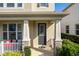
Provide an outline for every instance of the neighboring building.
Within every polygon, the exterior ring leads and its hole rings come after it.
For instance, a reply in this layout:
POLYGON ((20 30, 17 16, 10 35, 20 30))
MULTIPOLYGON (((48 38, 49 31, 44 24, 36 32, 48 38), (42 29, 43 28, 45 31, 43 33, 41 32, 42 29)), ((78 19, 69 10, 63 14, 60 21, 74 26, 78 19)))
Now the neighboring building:
POLYGON ((74 4, 72 4, 74 3, 70 4, 67 8, 62 11, 67 12, 70 14, 68 15, 62 19, 61 24, 61 29, 62 33, 67 33, 73 35, 79 35, 79 4, 78 3, 74 4))
MULTIPOLYGON (((43 48, 49 50, 48 48, 50 48, 52 51, 52 48, 59 47, 61 47, 62 43, 61 36, 60 24, 60 20, 65 16, 68 14, 63 12, 59 13, 53 12, 55 11, 54 6, 55 8, 55 5, 50 3, 23 3, 25 4, 21 3, 0 3, 0 40, 2 44, 5 43, 21 43, 23 44, 19 47, 29 46, 35 48, 39 48, 39 49, 43 48)), ((11 44, 10 46, 12 46, 11 44)))

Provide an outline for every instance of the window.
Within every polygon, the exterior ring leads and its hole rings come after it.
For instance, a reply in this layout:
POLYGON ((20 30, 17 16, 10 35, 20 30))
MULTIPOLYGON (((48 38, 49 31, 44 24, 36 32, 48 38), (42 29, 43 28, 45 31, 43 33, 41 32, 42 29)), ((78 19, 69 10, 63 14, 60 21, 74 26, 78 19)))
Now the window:
POLYGON ((17 3, 17 7, 22 7, 22 3, 17 3))
POLYGON ((10 40, 15 39, 16 39, 16 24, 9 24, 9 39, 12 39, 10 40))
POLYGON ((3 3, 0 3, 0 7, 4 7, 3 3))
POLYGON ((66 33, 69 33, 69 25, 67 25, 66 28, 66 33))
POLYGON ((17 29, 18 39, 22 39, 22 25, 21 24, 17 24, 17 29))
POLYGON ((16 24, 9 24, 9 31, 16 31, 16 24))
POLYGON ((21 40, 22 38, 22 24, 3 24, 3 40, 8 40, 6 39, 13 40, 21 40))
POLYGON ((39 3, 38 2, 37 7, 48 7, 48 3, 39 3))
POLYGON ((79 24, 77 24, 76 27, 76 35, 79 35, 79 24))
POLYGON ((18 8, 18 7, 22 8, 23 7, 23 3, 0 3, 0 7, 4 8, 8 7, 6 8, 18 8))
POLYGON ((3 32, 3 39, 6 40, 7 38, 7 32, 3 32))
POLYGON ((3 39, 6 40, 7 38, 7 24, 3 24, 3 39))
POLYGON ((13 3, 7 3, 7 7, 15 7, 15 4, 13 3))
POLYGON ((22 32, 18 32, 18 39, 22 39, 22 32))
POLYGON ((12 40, 16 40, 16 32, 12 31, 11 33, 9 30, 9 39, 12 40))
POLYGON ((7 24, 3 24, 3 31, 7 31, 7 24))

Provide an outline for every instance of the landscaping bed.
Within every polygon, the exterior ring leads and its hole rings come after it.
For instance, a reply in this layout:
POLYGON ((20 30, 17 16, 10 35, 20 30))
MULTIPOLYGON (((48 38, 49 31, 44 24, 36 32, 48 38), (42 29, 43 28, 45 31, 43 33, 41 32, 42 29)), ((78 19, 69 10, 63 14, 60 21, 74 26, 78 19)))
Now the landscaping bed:
POLYGON ((1 56, 31 56, 31 48, 29 47, 24 47, 24 51, 23 52, 17 51, 7 51, 0 55, 1 56))
POLYGON ((79 56, 79 44, 78 44, 66 39, 64 39, 62 43, 62 47, 63 48, 59 49, 59 55, 62 56, 79 56))

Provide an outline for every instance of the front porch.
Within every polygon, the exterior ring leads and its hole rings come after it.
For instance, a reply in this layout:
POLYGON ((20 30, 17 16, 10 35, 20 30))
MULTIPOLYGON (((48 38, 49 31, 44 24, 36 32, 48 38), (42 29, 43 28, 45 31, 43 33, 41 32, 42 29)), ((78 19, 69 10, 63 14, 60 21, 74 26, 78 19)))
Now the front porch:
MULTIPOLYGON (((6 20, 4 21, 0 21, 0 52, 3 53, 7 51, 23 51, 22 48, 23 50, 24 46, 30 46, 32 49, 31 48, 32 52, 32 56, 34 52, 37 53, 38 53, 39 56, 40 54, 41 53, 46 53, 47 56, 49 53, 54 51, 54 33, 55 35, 54 31, 55 27, 55 22, 52 20, 27 20, 21 21, 23 20, 19 21, 14 20, 10 21, 6 20), (42 48, 43 51, 41 51, 42 48), (35 51, 36 49, 38 51, 35 51)), ((59 28, 60 30, 60 27, 59 28)))
MULTIPOLYGON (((4 52, 4 46, 7 46, 9 44, 12 49, 10 50, 15 49, 12 47, 15 47, 19 45, 20 45, 21 49, 22 52, 24 50, 22 49, 26 46, 30 46, 32 49, 33 47, 32 51, 37 50, 43 53, 47 52, 45 51, 51 51, 49 52, 53 51, 53 53, 55 52, 55 48, 60 48, 62 46, 61 33, 60 21, 62 17, 66 16, 66 14, 39 14, 35 13, 37 14, 27 14, 19 15, 17 14, 16 16, 12 14, 7 16, 6 14, 1 16, 0 19, 0 33, 1 31, 0 36, 0 41, 2 45, 1 45, 2 53, 4 52), (13 44, 15 43, 20 43, 18 44, 13 44), (4 16, 4 18, 1 17, 4 16), (5 44, 6 42, 6 45, 5 44), (44 51, 41 51, 42 50, 44 51)), ((20 50, 19 48, 18 52, 20 50)), ((16 48, 15 50, 17 50, 16 48)))
POLYGON ((20 45, 24 44, 25 46, 29 46, 35 48, 42 48, 42 46, 47 47, 52 47, 52 39, 54 38, 54 34, 53 29, 54 31, 54 26, 51 22, 51 20, 46 20, 38 21, 40 20, 36 21, 32 20, 31 21, 25 20, 29 23, 27 23, 24 21, 18 21, 12 20, 14 21, 10 21, 6 20, 8 21, 0 21, 0 43, 5 45, 6 46, 5 44, 14 44, 12 43, 17 44, 22 44, 20 45), (43 24, 41 26, 45 24, 45 26, 42 26, 46 28, 42 29, 44 28, 40 28, 38 29, 38 25, 41 24, 43 24), (43 39, 42 40, 40 39, 39 41, 39 37, 38 32, 42 35, 45 35, 41 37, 42 36, 39 36, 43 39), (37 30, 42 30, 44 31, 41 33, 37 30))

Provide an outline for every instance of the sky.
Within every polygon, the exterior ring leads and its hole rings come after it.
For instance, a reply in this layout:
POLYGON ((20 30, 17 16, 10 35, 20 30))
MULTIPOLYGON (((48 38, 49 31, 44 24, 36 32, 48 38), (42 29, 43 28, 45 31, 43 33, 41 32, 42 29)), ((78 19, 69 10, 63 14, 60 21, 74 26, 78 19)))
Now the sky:
POLYGON ((55 3, 55 11, 61 11, 66 8, 66 7, 70 5, 70 3, 55 3))

